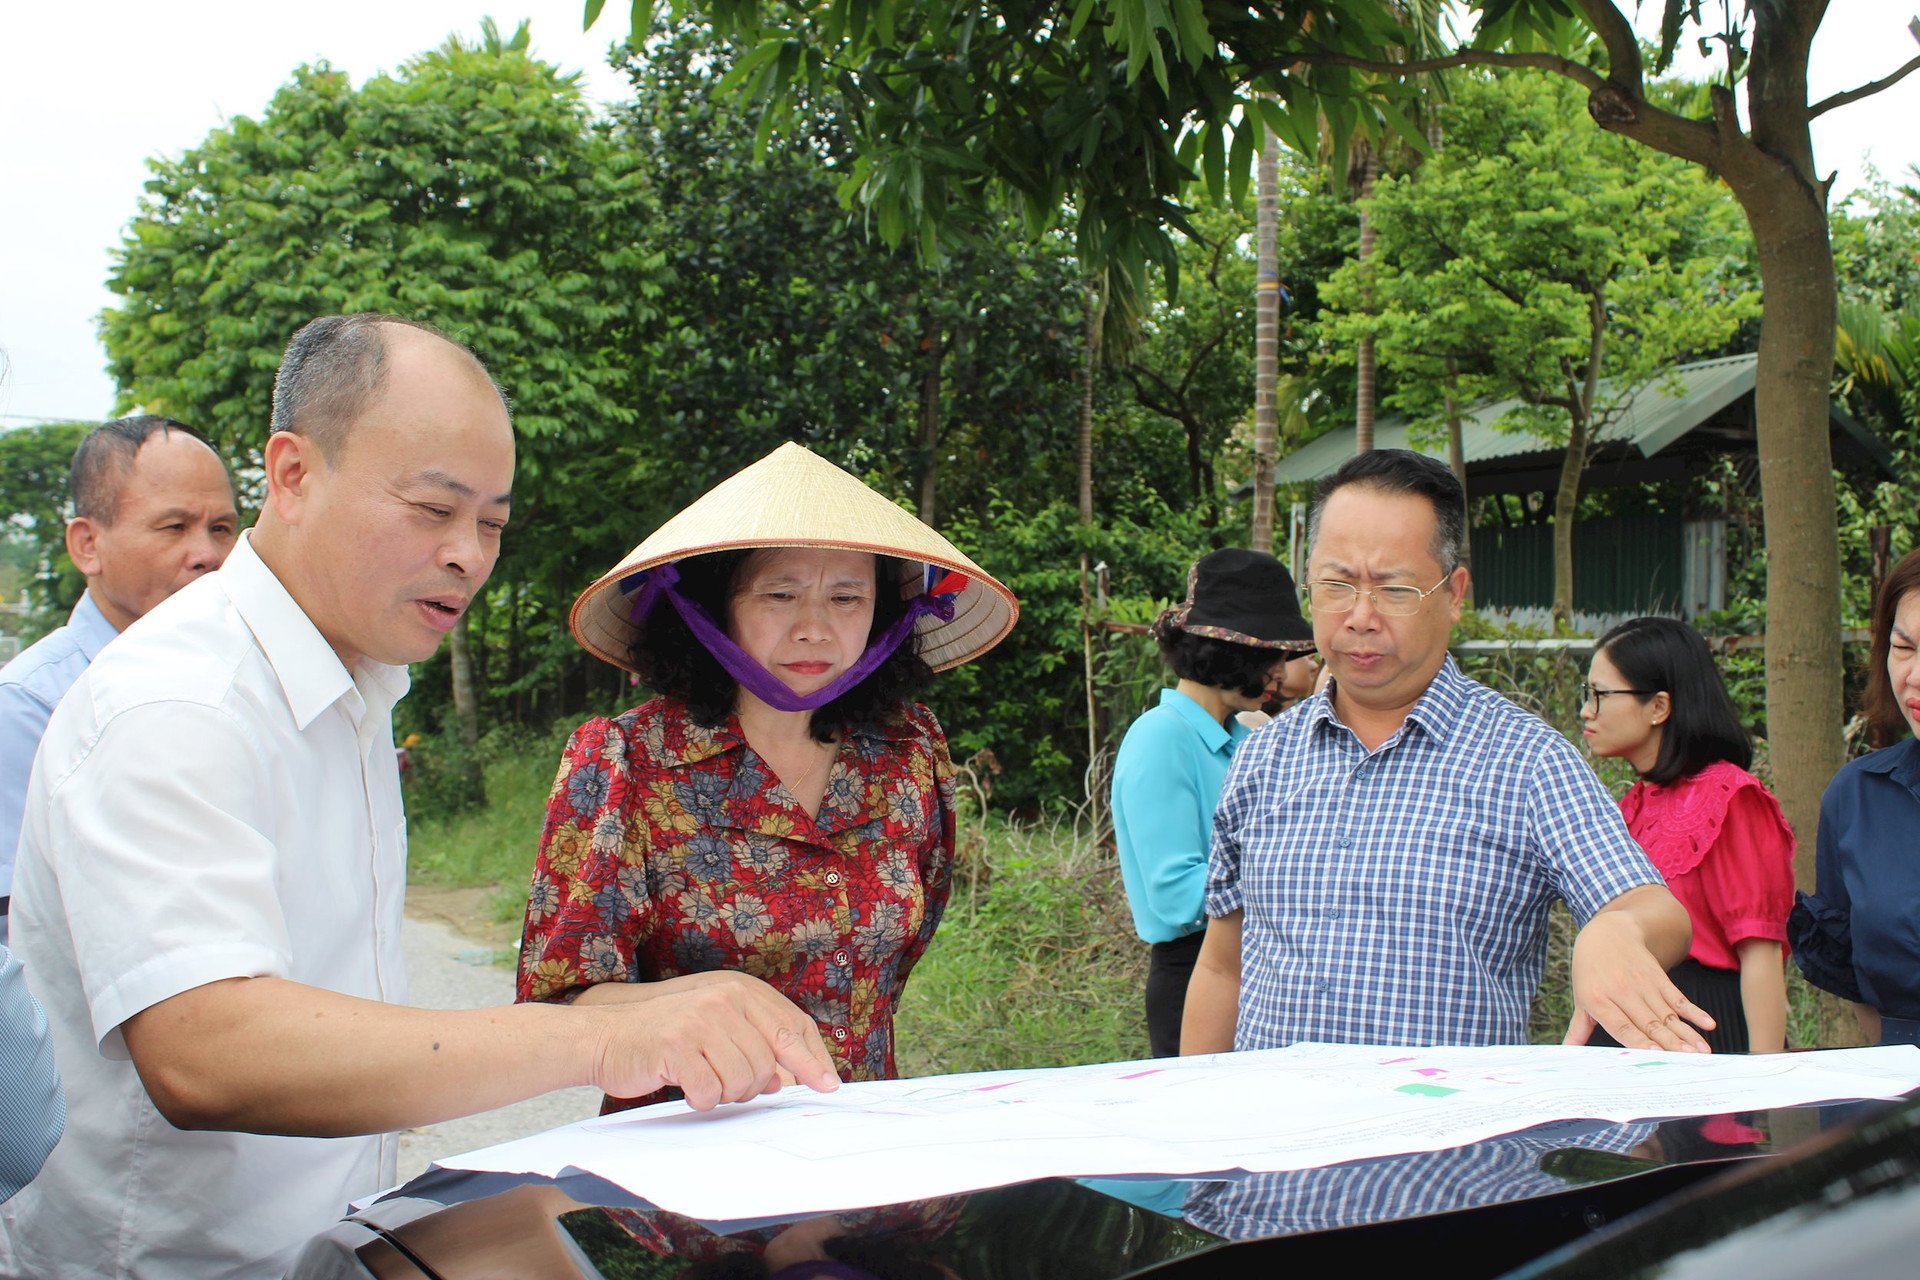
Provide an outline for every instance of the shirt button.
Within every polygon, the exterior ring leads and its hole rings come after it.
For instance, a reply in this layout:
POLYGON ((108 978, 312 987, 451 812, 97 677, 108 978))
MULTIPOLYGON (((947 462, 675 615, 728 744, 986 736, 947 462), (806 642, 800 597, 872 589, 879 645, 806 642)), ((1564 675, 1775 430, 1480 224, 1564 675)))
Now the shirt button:
POLYGON ((851 962, 851 958, 849 953, 844 949, 835 952, 833 958, 836 964, 843 966, 848 966, 851 962))
POLYGON ((1332 981, 1323 979, 1317 983, 1318 990, 1323 993, 1331 991, 1332 981))
POLYGON ((829 871, 825 878, 827 884, 831 886, 836 886, 840 884, 841 880, 841 875, 836 871, 829 871))
POLYGON ((1326 910, 1325 915, 1328 920, 1338 920, 1342 913, 1338 908, 1326 910))
POLYGON ((1340 848, 1345 849, 1351 847, 1352 840, 1347 837, 1341 837, 1338 842, 1340 848))
POLYGON ((846 1028, 837 1026, 832 1029, 832 1036, 838 1041, 846 1041, 848 1034, 846 1028))

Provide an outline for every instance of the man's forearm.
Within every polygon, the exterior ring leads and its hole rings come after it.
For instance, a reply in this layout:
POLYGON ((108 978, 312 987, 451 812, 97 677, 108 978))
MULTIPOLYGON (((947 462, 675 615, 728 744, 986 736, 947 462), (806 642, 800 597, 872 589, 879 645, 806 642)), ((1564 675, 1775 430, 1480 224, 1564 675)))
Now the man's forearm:
POLYGON ((1622 895, 1603 910, 1623 913, 1637 925, 1647 950, 1667 969, 1672 969, 1687 958, 1691 942, 1691 922, 1684 907, 1664 886, 1646 885, 1622 895))
POLYGON ((347 1136, 415 1127, 511 1103, 546 1091, 588 1082, 588 1056, 582 1049, 585 1012, 547 1005, 521 1005, 465 1011, 432 1011, 382 1004, 274 978, 247 978, 214 983, 180 994, 130 1019, 122 1031, 154 1105, 177 1127, 310 1136, 347 1136))
POLYGON ((696 1110, 755 1096, 786 1080, 829 1091, 839 1083, 812 1019, 767 984, 736 972, 713 972, 645 985, 647 999, 581 1007, 527 1004, 464 1011, 420 1010, 360 999, 277 978, 227 979, 178 994, 129 1019, 122 1029, 130 1054, 156 1107, 176 1126, 310 1136, 344 1136, 431 1124, 575 1085, 591 1085, 618 1097, 639 1097, 667 1085, 680 1087, 696 1110))

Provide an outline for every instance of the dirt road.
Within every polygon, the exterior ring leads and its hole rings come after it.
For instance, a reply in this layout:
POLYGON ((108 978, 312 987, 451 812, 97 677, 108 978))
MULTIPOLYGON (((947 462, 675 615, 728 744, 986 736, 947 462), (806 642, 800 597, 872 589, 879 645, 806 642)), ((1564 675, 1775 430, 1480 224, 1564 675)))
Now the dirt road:
MULTIPOLYGON (((513 997, 513 969, 493 963, 503 948, 512 945, 511 930, 485 924, 484 914, 472 910, 473 903, 445 893, 410 891, 404 942, 413 1005, 458 1010, 510 1003, 513 997)), ((482 1114, 402 1133, 398 1174, 402 1183, 423 1171, 432 1160, 490 1145, 593 1115, 601 1099, 598 1091, 584 1088, 565 1091, 482 1114)))

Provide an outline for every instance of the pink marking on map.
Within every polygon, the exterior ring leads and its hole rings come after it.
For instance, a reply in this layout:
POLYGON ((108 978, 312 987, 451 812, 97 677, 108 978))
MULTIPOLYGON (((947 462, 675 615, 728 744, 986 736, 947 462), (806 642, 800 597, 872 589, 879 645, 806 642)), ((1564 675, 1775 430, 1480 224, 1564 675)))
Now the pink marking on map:
POLYGON ((1447 1071, 1441 1068, 1415 1068, 1412 1073, 1428 1077, 1446 1076, 1447 1071))
POLYGON ((1406 1056, 1392 1059, 1384 1060, 1378 1065, 1395 1065, 1401 1063, 1415 1061, 1416 1059, 1410 1056, 1406 1056))
POLYGON ((1142 1071, 1121 1076, 1119 1079, 1126 1080, 1133 1080, 1148 1077, 1156 1074, 1160 1074, 1164 1069, 1155 1068, 1142 1071))
POLYGON ((981 1092, 990 1092, 1014 1086, 1025 1082, 1023 1081, 1012 1081, 999 1084, 978 1087, 972 1091, 981 1092))

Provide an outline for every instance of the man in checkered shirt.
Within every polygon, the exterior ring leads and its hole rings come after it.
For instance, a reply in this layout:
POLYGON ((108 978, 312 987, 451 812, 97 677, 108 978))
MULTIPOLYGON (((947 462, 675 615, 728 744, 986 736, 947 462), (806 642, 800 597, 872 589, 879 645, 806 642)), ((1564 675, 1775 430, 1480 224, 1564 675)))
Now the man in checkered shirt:
POLYGON ((1332 677, 1330 686, 1261 729, 1236 752, 1216 812, 1206 898, 1208 929, 1189 992, 1181 1045, 1185 1054, 1263 1048, 1306 1040, 1401 1045, 1522 1043, 1546 952, 1548 906, 1560 897, 1581 925, 1571 960, 1575 1015, 1566 1040, 1583 1044, 1596 1022, 1626 1046, 1706 1051, 1697 1029, 1714 1023, 1670 982, 1665 971, 1688 954, 1689 918, 1627 831, 1615 804, 1576 748, 1550 726, 1460 673, 1446 650, 1466 592, 1464 491, 1447 466, 1417 453, 1382 449, 1357 456, 1320 485, 1310 526, 1308 590, 1316 643, 1332 677))

